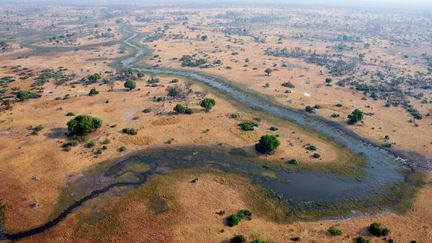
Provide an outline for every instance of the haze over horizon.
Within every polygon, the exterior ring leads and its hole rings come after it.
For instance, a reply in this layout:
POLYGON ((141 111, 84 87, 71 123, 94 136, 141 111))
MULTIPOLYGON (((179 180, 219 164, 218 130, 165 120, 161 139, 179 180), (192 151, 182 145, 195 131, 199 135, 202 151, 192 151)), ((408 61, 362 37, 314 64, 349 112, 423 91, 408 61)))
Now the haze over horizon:
MULTIPOLYGON (((135 4, 150 5, 202 5, 224 5, 228 6, 233 5, 245 5, 249 6, 254 5, 278 5, 323 6, 356 7, 370 7, 389 8, 412 9, 427 9, 432 8, 432 1, 428 0, 380 0, 376 1, 372 0, 311 0, 306 2, 299 0, 254 0, 250 1, 246 0, 211 0, 207 1, 197 0, 161 0, 157 1, 149 0, 130 0, 126 1, 116 0, 98 0, 94 1, 76 0, 69 1, 66 3, 61 0, 22 0, 20 4, 31 3, 50 3, 71 5, 75 4, 86 5, 104 5, 117 4, 126 5, 130 4, 137 5, 135 4)), ((12 0, 0 0, 0 3, 12 3, 16 4, 16 1, 12 0)))

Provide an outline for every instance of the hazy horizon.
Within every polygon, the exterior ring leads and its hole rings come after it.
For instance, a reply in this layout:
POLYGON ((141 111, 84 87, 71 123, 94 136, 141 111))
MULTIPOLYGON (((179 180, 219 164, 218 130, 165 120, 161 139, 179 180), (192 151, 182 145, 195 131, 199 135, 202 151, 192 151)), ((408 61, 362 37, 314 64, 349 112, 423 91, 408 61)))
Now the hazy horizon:
MULTIPOLYGON (((61 0, 22 0, 18 4, 35 3, 43 3, 45 4, 50 3, 66 5, 72 5, 76 4, 83 5, 109 5, 113 4, 128 5, 151 5, 155 6, 160 5, 174 5, 185 6, 196 5, 200 6, 211 5, 221 5, 228 6, 232 5, 236 6, 243 5, 247 6, 258 5, 288 5, 311 6, 354 7, 372 7, 387 8, 412 9, 420 9, 422 10, 432 8, 432 1, 428 0, 414 0, 410 1, 406 0, 380 0, 376 1, 372 0, 349 0, 345 1, 339 0, 312 0, 307 2, 299 0, 255 0, 251 1, 243 0, 218 0, 220 1, 212 0, 207 1, 197 0, 161 0, 157 1, 151 0, 130 0, 126 1, 114 0, 98 0, 94 1, 76 0, 66 2, 61 0)), ((16 4, 16 1, 10 0, 0 0, 0 3, 16 4)))

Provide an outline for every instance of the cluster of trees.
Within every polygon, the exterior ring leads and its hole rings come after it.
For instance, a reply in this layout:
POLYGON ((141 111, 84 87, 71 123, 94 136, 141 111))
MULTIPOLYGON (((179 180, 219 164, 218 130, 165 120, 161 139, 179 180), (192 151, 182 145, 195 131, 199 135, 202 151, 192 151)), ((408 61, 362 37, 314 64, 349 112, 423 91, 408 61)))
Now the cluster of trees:
POLYGON ((39 98, 41 96, 38 94, 34 93, 30 91, 25 91, 21 90, 16 93, 16 98, 20 101, 25 101, 31 99, 39 98))
POLYGON ((100 119, 86 115, 79 115, 74 118, 67 123, 68 130, 70 131, 71 135, 78 136, 85 136, 89 134, 90 132, 95 130, 101 127, 102 126, 102 122, 100 119))
POLYGON ((174 107, 174 111, 181 114, 193 114, 193 110, 190 108, 182 105, 182 104, 178 104, 174 107))
POLYGON ((259 141, 255 146, 256 150, 261 153, 266 154, 272 153, 275 152, 280 145, 281 144, 278 138, 278 136, 274 135, 265 135, 261 137, 259 141))
POLYGON ((252 213, 250 210, 246 209, 241 209, 237 214, 233 214, 227 217, 226 220, 227 225, 231 227, 235 226, 239 224, 241 220, 245 219, 248 220, 252 220, 252 213))

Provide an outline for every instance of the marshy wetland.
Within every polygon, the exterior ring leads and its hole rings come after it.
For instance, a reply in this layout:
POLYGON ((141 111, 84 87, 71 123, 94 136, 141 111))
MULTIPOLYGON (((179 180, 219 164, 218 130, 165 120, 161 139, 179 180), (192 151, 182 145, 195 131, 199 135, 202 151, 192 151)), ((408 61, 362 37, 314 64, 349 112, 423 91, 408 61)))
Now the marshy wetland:
MULTIPOLYGON (((52 14, 58 7, 53 6, 43 10, 10 8, 3 13, 11 22, 2 22, 2 31, 10 42, 0 55, 5 61, 0 70, 3 91, 0 130, 1 157, 4 162, 0 169, 4 183, 1 189, 1 240, 44 241, 49 237, 56 241, 101 241, 196 242, 204 238, 211 242, 235 240, 235 235, 244 235, 249 241, 262 239, 268 242, 353 240, 360 236, 376 241, 371 230, 360 229, 378 221, 390 228, 390 232, 378 232, 390 240, 425 240, 432 227, 428 221, 429 209, 422 211, 430 202, 430 145, 424 145, 430 132, 430 95, 425 71, 418 71, 415 76, 406 77, 407 83, 397 87, 410 89, 405 98, 421 97, 418 107, 414 99, 410 106, 394 106, 398 116, 408 114, 410 122, 393 125, 392 133, 379 140, 369 129, 387 121, 387 115, 376 117, 387 104, 380 101, 406 102, 395 98, 393 91, 375 87, 375 82, 354 89, 338 87, 334 94, 336 105, 330 105, 328 97, 322 97, 323 103, 303 108, 299 104, 315 104, 321 95, 315 88, 331 93, 333 78, 352 86, 347 79, 366 72, 357 67, 363 64, 370 73, 371 63, 354 63, 351 55, 335 61, 335 55, 322 55, 300 49, 280 51, 268 50, 258 55, 251 46, 265 47, 279 35, 278 46, 289 40, 299 45, 303 37, 306 43, 315 38, 339 44, 337 51, 350 53, 368 38, 389 39, 376 33, 354 38, 347 35, 333 39, 324 34, 319 36, 283 35, 278 30, 287 18, 299 20, 311 13, 304 9, 284 10, 267 9, 262 15, 253 8, 237 12, 217 8, 211 17, 203 17, 207 10, 185 9, 178 12, 163 8, 117 10, 113 8, 61 7, 80 18, 52 14), (287 69, 303 78, 325 80, 326 86, 311 88, 309 81, 303 85, 294 78, 281 84, 289 91, 269 90, 287 69), (406 132, 419 129, 418 143, 413 145, 411 136, 402 141, 396 129, 406 132), (275 33, 254 32, 266 21, 271 21, 275 33), (223 21, 230 21, 246 29, 220 29, 223 21), (55 24, 49 25, 32 12, 44 11, 55 24), (301 68, 288 65, 289 58, 306 59, 301 68), (238 55, 251 55, 241 67, 238 55), (282 58, 283 65, 268 63, 277 61, 267 56, 282 58), (249 64, 259 66, 263 74, 254 74, 258 68, 249 69, 249 64), (410 231, 403 229, 405 225, 422 225, 410 231), (277 11, 279 18, 273 19, 266 14, 277 11), (313 77, 304 77, 303 70, 309 71, 313 77), (288 105, 283 99, 294 94, 288 105), (245 78, 255 83, 245 85, 245 78), (309 94, 297 98, 298 92, 309 94), (378 89, 388 96, 377 95, 378 89), (142 12, 153 18, 142 18, 142 12), (374 103, 367 103, 370 94, 374 103), (182 51, 190 51, 186 58, 182 51), (240 221, 232 225, 236 216, 240 221)), ((311 18, 289 28, 298 32, 316 25, 315 19, 311 18)), ((347 14, 342 10, 327 10, 336 20, 347 14)), ((381 74, 377 77, 393 79, 393 73, 381 74)), ((392 48, 404 46, 393 38, 392 48)), ((379 49, 380 44, 373 42, 366 47, 379 49)), ((377 133, 390 132, 384 125, 377 133)))

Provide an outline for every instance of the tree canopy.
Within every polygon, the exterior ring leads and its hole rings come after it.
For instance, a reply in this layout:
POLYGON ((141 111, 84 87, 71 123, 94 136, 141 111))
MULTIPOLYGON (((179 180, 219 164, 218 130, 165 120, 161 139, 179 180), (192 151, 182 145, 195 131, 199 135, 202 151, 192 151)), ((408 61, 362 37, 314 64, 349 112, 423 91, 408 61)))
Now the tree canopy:
POLYGON ((265 153, 266 154, 271 153, 277 150, 281 143, 276 135, 266 135, 262 136, 258 143, 255 146, 257 151, 261 153, 265 153))
POLYGON ((79 115, 74 118, 67 123, 68 130, 70 131, 72 135, 82 136, 86 136, 87 135, 92 131, 97 129, 101 127, 102 123, 100 119, 86 115, 79 115))
POLYGON ((130 90, 132 90, 136 88, 136 82, 129 80, 130 81, 126 81, 124 84, 124 87, 130 90))
POLYGON ((364 117, 364 113, 360 110, 359 109, 355 109, 349 116, 348 114, 348 123, 351 124, 356 124, 358 122, 362 121, 364 117))

